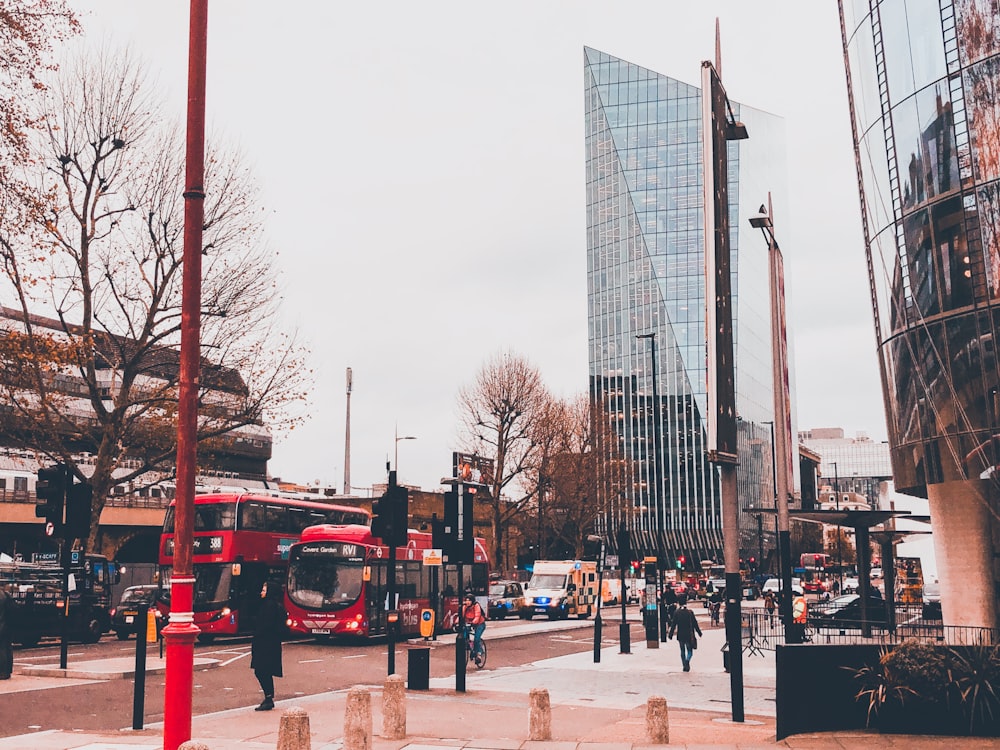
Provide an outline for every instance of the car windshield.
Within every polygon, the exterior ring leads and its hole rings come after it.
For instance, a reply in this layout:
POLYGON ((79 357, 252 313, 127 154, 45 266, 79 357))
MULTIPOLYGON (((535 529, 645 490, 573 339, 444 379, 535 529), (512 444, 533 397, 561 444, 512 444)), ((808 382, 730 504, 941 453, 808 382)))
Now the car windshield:
POLYGON ((141 589, 129 588, 124 591, 121 598, 121 604, 127 603, 148 601, 152 599, 155 593, 155 589, 141 589))
POLYGON ((936 583, 929 583, 924 585, 924 597, 939 598, 940 596, 940 585, 936 583))
POLYGON ((837 597, 833 599, 823 607, 823 611, 828 613, 842 610, 860 599, 860 597, 856 594, 850 594, 837 597))
POLYGON ((500 597, 504 596, 505 588, 504 584, 491 584, 489 591, 489 595, 495 597, 500 597))
POLYGON ((560 589, 565 586, 566 576, 561 574, 537 574, 532 576, 530 584, 530 589, 560 589))

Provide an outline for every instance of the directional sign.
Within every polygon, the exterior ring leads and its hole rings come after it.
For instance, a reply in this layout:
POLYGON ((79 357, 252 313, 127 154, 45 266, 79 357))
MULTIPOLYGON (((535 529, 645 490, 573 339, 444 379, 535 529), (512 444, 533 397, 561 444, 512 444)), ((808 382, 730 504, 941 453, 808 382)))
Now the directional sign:
POLYGON ((619 564, 619 560, 618 555, 606 555, 605 562, 605 569, 612 569, 617 568, 619 564))

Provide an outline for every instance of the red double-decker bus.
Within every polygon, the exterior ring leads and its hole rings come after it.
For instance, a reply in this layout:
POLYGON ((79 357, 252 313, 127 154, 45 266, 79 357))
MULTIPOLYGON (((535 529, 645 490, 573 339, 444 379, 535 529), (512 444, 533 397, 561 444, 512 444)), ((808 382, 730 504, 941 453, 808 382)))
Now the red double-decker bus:
MULTIPOLYGON (((349 506, 329 504, 317 500, 234 492, 196 495, 194 501, 193 569, 195 579, 194 594, 194 624, 202 630, 199 639, 206 643, 219 635, 238 635, 252 632, 256 613, 261 603, 260 592, 265 581, 285 582, 289 551, 305 528, 321 523, 344 524, 368 524, 371 515, 365 510, 349 506)), ((171 503, 165 516, 159 551, 160 577, 164 615, 169 612, 171 581, 173 568, 175 504, 171 503)))
MULTIPOLYGON (((367 527, 322 525, 304 531, 300 542, 293 544, 290 551, 286 587, 286 606, 292 631, 324 638, 346 636, 362 638, 386 635, 388 611, 389 549, 367 527)), ((461 590, 471 591, 482 601, 485 612, 489 581, 488 558, 482 538, 475 540, 474 563, 457 566, 424 565, 424 551, 432 548, 431 534, 410 530, 406 548, 397 548, 396 579, 400 635, 420 634, 421 610, 432 609, 437 632, 443 632, 455 627, 461 590)))

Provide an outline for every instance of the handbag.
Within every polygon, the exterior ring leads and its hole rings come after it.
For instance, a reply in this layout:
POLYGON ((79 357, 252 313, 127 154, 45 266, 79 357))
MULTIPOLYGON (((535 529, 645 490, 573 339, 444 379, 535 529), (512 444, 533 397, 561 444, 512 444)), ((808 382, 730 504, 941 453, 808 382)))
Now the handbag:
POLYGON ((692 634, 691 641, 691 648, 692 650, 696 650, 698 646, 698 641, 696 636, 692 634))

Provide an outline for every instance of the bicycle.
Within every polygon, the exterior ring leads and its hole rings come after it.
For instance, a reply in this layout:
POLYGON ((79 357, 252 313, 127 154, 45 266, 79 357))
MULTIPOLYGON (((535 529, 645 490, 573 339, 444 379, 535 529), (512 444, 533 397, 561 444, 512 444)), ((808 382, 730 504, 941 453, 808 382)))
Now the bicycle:
POLYGON ((487 648, 485 640, 480 640, 481 652, 473 656, 473 652, 475 641, 474 632, 474 628, 467 625, 464 628, 464 636, 466 640, 466 651, 467 663, 473 663, 477 669, 481 669, 485 666, 487 659, 487 648))

